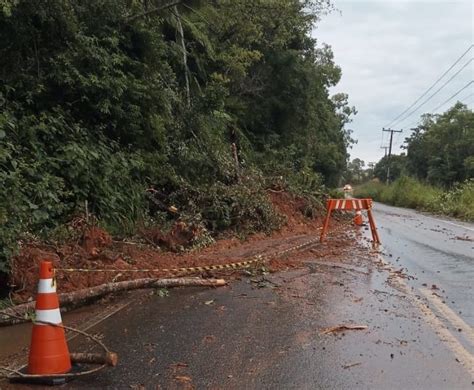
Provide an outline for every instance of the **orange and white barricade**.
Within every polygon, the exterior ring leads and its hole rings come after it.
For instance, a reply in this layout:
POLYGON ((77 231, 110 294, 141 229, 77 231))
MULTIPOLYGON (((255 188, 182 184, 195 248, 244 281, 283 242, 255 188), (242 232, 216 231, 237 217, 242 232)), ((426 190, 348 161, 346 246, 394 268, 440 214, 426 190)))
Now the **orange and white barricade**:
POLYGON ((380 242, 374 219, 372 213, 372 199, 369 198, 365 199, 327 199, 327 214, 324 222, 323 227, 320 238, 321 243, 323 241, 328 229, 330 217, 333 210, 356 211, 356 218, 358 218, 353 221, 357 224, 361 221, 361 210, 366 210, 372 235, 373 242, 379 244, 380 242))

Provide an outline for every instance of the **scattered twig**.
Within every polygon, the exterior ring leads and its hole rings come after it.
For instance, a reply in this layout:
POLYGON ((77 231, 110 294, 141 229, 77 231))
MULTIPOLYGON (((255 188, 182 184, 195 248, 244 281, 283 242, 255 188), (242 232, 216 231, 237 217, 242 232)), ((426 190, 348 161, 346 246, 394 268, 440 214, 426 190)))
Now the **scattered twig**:
POLYGON ((357 366, 363 364, 360 362, 356 362, 351 364, 341 366, 345 369, 351 368, 352 367, 357 366))
POLYGON ((383 294, 392 295, 388 292, 375 289, 370 291, 374 292, 372 293, 383 294))
POLYGON ((276 193, 280 193, 284 192, 284 189, 280 190, 274 190, 270 188, 268 188, 265 190, 271 192, 276 193))
POLYGON ((362 325, 342 324, 337 326, 326 328, 321 331, 320 334, 328 334, 340 331, 347 330, 363 330, 368 329, 368 326, 364 325, 363 325, 362 325))

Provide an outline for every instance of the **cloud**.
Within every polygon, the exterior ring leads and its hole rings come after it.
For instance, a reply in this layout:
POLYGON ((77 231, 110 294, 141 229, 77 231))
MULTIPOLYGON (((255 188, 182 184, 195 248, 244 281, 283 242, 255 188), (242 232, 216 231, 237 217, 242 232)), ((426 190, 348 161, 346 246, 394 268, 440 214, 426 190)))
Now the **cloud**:
MULTIPOLYGON (((474 7, 471 1, 434 1, 430 0, 406 1, 342 1, 335 0, 335 6, 340 10, 325 17, 318 23, 313 33, 319 44, 326 43, 333 47, 336 63, 342 67, 342 80, 331 92, 345 92, 349 94, 350 103, 356 106, 358 114, 350 125, 358 142, 351 151, 351 158, 358 157, 366 161, 377 161, 385 153, 380 147, 382 139, 381 129, 413 103, 473 42, 473 17, 474 7)), ((429 112, 448 98, 474 78, 474 61, 456 77, 456 78, 412 116, 396 125, 407 130, 424 112, 429 112)), ((461 62, 427 97, 474 55, 474 48, 461 62)), ((399 152, 399 145, 407 135, 407 131, 398 137, 394 152, 399 152)), ((473 90, 465 90, 458 98, 464 97, 474 90, 472 85, 473 90)), ((448 103, 441 111, 450 107, 448 103)))

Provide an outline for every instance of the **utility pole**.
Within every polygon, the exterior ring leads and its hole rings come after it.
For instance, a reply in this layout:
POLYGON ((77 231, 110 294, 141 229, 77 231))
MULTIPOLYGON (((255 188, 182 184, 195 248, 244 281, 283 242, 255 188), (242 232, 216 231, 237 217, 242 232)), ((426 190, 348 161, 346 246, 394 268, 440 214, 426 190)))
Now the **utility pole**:
POLYGON ((384 149, 385 153, 385 156, 384 154, 385 158, 387 155, 387 151, 389 147, 387 146, 381 146, 380 149, 384 149))
POLYGON ((390 163, 392 147, 393 137, 393 133, 401 133, 402 131, 403 130, 398 130, 388 129, 382 128, 383 132, 390 132, 390 139, 388 156, 387 167, 387 184, 389 184, 390 180, 390 163))

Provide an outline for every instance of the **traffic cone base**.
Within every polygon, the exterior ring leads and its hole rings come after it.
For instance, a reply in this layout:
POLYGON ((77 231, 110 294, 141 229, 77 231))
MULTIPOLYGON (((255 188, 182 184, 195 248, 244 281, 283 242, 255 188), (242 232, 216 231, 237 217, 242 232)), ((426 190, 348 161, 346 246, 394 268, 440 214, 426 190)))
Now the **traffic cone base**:
POLYGON ((71 368, 71 364, 69 355, 69 351, 66 342, 64 329, 59 327, 50 326, 34 325, 32 332, 32 340, 35 340, 31 344, 28 367, 28 373, 33 374, 59 374, 68 372, 71 368))
MULTIPOLYGON (((33 384, 38 385, 49 386, 62 385, 74 379, 74 376, 53 376, 43 375, 45 376, 33 377, 26 377, 18 376, 10 378, 10 382, 14 383, 33 384)), ((71 370, 66 373, 71 374, 80 373, 84 370, 82 366, 77 364, 73 364, 71 370)), ((26 366, 25 368, 24 368, 19 371, 23 374, 29 374, 26 366)))

